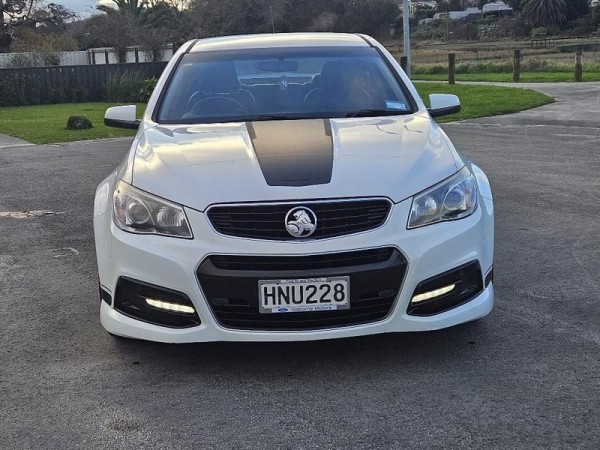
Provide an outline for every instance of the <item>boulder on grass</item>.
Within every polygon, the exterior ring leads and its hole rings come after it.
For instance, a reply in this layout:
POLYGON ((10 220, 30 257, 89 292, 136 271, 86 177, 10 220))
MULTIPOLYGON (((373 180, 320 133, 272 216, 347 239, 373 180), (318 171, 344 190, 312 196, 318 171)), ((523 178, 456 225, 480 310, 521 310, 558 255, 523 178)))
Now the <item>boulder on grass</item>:
POLYGON ((69 116, 67 124, 67 130, 78 130, 89 129, 93 128, 92 122, 85 116, 69 116))

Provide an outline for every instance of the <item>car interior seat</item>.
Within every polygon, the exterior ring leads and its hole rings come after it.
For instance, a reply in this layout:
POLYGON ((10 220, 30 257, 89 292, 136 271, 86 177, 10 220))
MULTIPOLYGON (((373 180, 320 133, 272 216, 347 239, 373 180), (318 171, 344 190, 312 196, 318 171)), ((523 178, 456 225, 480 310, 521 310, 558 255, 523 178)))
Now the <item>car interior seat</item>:
POLYGON ((205 109, 210 106, 213 111, 225 113, 230 112, 231 108, 236 109, 236 105, 240 105, 244 112, 253 111, 256 105, 255 99, 252 93, 246 89, 243 89, 238 77, 234 64, 231 62, 215 62, 205 68, 199 78, 201 82, 199 88, 190 98, 188 105, 190 109, 200 108, 205 109))
POLYGON ((372 107, 372 101, 370 95, 361 85, 364 79, 364 71, 361 67, 359 62, 355 61, 330 61, 323 66, 317 87, 308 92, 304 100, 304 104, 318 109, 322 111, 337 110, 349 110, 366 109, 372 107))

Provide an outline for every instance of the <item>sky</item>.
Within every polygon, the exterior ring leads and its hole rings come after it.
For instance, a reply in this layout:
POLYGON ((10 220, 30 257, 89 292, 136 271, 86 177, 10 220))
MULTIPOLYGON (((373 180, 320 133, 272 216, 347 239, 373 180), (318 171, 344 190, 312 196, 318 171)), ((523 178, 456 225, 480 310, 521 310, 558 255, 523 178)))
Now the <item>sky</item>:
POLYGON ((95 7, 98 3, 110 3, 110 0, 57 0, 53 0, 54 3, 61 4, 77 13, 89 14, 94 11, 95 7))

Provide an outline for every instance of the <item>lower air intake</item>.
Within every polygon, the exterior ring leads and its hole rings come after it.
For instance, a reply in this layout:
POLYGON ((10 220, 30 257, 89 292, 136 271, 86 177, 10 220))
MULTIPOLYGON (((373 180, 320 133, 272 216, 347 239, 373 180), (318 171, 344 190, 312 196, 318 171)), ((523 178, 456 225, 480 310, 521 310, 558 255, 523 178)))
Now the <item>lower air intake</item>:
POLYGON ((202 289, 216 319, 224 328, 245 330, 269 330, 276 331, 329 329, 371 323, 383 320, 390 314, 404 278, 407 265, 405 257, 393 247, 360 251, 304 256, 251 256, 217 255, 207 258, 198 269, 197 275, 202 289), (264 314, 259 311, 259 281, 272 280, 317 278, 318 277, 348 276, 350 285, 350 308, 343 310, 308 312, 298 312, 283 314, 264 314))

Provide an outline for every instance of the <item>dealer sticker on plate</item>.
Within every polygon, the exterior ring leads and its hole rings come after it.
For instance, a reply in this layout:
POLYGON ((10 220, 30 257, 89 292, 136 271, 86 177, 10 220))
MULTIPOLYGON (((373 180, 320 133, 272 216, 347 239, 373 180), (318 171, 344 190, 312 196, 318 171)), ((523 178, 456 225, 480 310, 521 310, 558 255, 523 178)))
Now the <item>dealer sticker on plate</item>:
POLYGON ((350 308, 349 295, 349 276, 340 277, 280 280, 259 280, 259 304, 261 313, 282 313, 328 311, 350 308))

